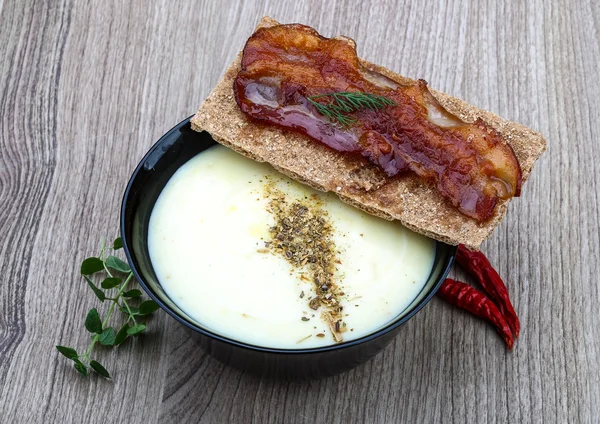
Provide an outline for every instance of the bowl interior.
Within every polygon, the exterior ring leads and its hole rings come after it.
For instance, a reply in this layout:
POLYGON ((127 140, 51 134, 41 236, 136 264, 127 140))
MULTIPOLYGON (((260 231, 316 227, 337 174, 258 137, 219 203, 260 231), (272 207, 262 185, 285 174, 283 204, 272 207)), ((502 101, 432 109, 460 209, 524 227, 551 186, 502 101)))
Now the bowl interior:
POLYGON ((137 279, 149 295, 168 313, 183 324, 199 332, 214 338, 241 346, 262 350, 296 352, 319 351, 359 343, 365 339, 377 337, 378 333, 389 331, 405 322, 422 308, 435 293, 450 269, 456 248, 439 242, 436 243, 436 251, 433 268, 423 289, 407 309, 392 322, 387 324, 382 328, 367 336, 331 347, 291 350, 262 348, 235 341, 213 333, 191 318, 174 303, 163 290, 156 276, 151 263, 147 242, 149 220, 155 203, 161 192, 173 174, 187 161, 216 143, 207 132, 198 133, 192 130, 188 118, 169 131, 154 145, 142 160, 132 175, 124 195, 121 213, 121 229, 126 255, 137 279))

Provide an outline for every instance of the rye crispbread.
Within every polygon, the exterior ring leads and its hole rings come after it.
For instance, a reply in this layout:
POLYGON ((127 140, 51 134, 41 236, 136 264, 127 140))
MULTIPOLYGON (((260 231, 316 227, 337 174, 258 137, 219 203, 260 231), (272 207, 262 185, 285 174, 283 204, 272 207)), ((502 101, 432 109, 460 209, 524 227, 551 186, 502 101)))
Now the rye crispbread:
MULTIPOLYGON (((384 176, 372 165, 361 159, 349 158, 303 135, 275 127, 253 123, 238 109, 233 92, 233 81, 240 68, 241 53, 228 69, 223 78, 204 102, 191 121, 193 130, 209 132, 216 141, 256 161, 267 162, 281 172, 318 190, 334 192, 345 202, 376 216, 390 220, 396 219, 409 228, 416 232, 452 245, 463 244, 472 249, 479 249, 480 244, 490 235, 506 213, 508 201, 500 201, 493 216, 487 222, 479 223, 461 214, 440 195, 434 186, 424 183, 410 173, 386 182, 384 176)), ((523 183, 528 179, 534 163, 546 149, 546 142, 542 135, 520 124, 508 121, 488 111, 480 109, 461 100, 435 90, 430 90, 446 109, 467 122, 472 122, 478 117, 500 132, 505 141, 513 148, 523 172, 523 183)), ((360 59, 362 65, 401 83, 414 82, 381 67, 360 59)), ((266 27, 279 24, 274 20, 265 16, 258 27, 266 27)))

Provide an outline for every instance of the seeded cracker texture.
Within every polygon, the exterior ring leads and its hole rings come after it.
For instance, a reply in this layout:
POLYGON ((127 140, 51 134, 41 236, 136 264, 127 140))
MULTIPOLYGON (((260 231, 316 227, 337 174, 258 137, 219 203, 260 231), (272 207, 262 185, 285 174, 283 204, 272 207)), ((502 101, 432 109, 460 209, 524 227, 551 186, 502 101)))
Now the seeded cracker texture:
MULTIPOLYGON (((334 192, 345 202, 369 213, 388 220, 397 220, 413 231, 452 245, 464 244, 469 248, 478 250, 481 244, 493 231, 505 214, 509 200, 499 202, 492 217, 484 223, 479 223, 463 215, 445 201, 434 186, 424 183, 410 173, 386 182, 382 174, 372 165, 361 159, 347 157, 303 135, 275 127, 251 122, 238 108, 233 94, 233 81, 240 69, 241 53, 226 72, 223 78, 204 102, 191 121, 193 130, 209 132, 216 141, 256 161, 269 163, 283 174, 319 190, 334 192)), ((546 149, 546 142, 542 135, 520 124, 508 121, 492 113, 473 106, 461 100, 435 90, 430 90, 445 108, 467 122, 473 122, 478 116, 501 133, 504 140, 513 148, 523 172, 523 183, 528 179, 534 163, 546 149)), ((361 59, 362 65, 401 83, 414 82, 409 79, 361 59)), ((257 28, 278 25, 277 21, 265 16, 257 28)), ((344 37, 339 38, 354 45, 353 41, 344 37)))

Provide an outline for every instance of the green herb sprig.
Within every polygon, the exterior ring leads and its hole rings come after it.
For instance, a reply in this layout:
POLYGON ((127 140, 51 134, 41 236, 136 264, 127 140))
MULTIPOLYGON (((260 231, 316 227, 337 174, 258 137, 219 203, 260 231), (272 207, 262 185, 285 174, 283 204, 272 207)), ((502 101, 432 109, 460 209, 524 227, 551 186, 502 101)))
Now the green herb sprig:
POLYGON ((101 250, 98 257, 91 257, 84 260, 81 265, 81 274, 100 302, 110 301, 111 303, 104 319, 102 320, 97 309, 93 308, 88 312, 85 321, 85 327, 91 334, 91 343, 87 350, 80 355, 74 348, 57 345, 56 349, 63 355, 74 362, 74 368, 81 374, 87 378, 90 368, 103 377, 110 379, 110 373, 96 360, 91 359, 91 354, 97 343, 107 346, 118 346, 131 336, 136 336, 146 331, 146 325, 140 318, 148 316, 159 308, 158 304, 152 300, 142 301, 142 292, 137 289, 127 289, 133 278, 133 273, 127 263, 115 256, 107 255, 107 251, 117 251, 123 247, 121 238, 116 238, 113 243, 112 247, 106 247, 101 239, 101 250), (117 332, 108 323, 113 313, 117 308, 128 318, 117 332), (103 277, 98 288, 91 277, 92 275, 103 277), (133 306, 134 302, 138 306, 133 306))
POLYGON ((335 92, 333 93, 311 96, 307 98, 315 107, 320 114, 327 117, 332 122, 338 122, 345 128, 357 122, 356 118, 347 115, 367 108, 374 111, 382 109, 388 106, 397 106, 396 102, 386 97, 364 92, 335 92), (327 98, 331 100, 327 103, 321 103, 316 99, 327 98))

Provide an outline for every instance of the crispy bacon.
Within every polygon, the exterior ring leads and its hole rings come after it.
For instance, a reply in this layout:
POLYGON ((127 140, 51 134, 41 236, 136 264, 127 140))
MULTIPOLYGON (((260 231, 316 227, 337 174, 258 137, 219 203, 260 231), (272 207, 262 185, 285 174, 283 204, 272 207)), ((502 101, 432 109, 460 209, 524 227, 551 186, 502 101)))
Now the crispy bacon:
POLYGON ((410 170, 425 180, 434 183, 441 194, 462 213, 481 222, 491 217, 498 200, 519 195, 522 181, 521 169, 513 151, 496 131, 479 119, 473 123, 466 123, 443 108, 428 89, 425 81, 420 80, 412 84, 402 84, 361 66, 357 58, 354 42, 343 38, 330 39, 322 37, 312 28, 297 24, 258 29, 248 40, 243 52, 242 67, 234 82, 235 97, 240 109, 252 119, 279 126, 303 133, 337 151, 361 155, 378 166, 390 177, 410 170), (364 92, 387 97, 398 105, 379 110, 362 110, 352 113, 355 123, 348 127, 331 122, 312 105, 308 97, 335 92, 364 92))

